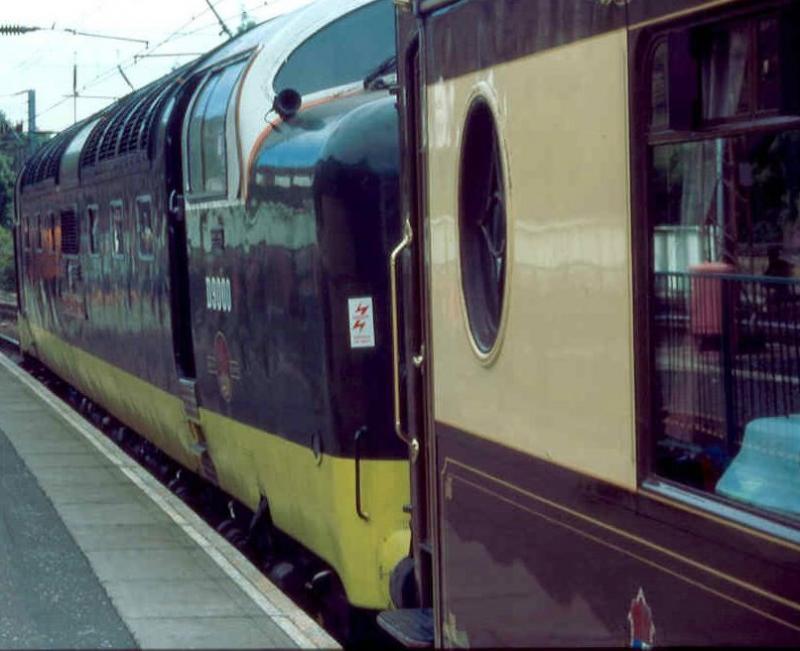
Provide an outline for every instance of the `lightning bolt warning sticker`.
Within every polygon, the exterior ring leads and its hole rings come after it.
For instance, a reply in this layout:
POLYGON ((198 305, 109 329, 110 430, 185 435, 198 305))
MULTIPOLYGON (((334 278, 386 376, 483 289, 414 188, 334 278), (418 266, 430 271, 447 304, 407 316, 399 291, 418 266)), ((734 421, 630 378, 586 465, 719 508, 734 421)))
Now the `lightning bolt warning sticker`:
POLYGON ((375 339, 373 317, 373 308, 372 297, 361 297, 359 298, 349 298, 348 303, 350 342, 351 348, 369 348, 375 346, 375 339))

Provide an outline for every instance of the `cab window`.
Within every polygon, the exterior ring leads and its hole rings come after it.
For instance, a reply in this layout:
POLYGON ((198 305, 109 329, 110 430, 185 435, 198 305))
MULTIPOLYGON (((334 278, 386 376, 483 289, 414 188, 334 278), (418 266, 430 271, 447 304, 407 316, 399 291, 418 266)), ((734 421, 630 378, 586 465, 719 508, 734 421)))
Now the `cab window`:
POLYGON ((290 54, 286 62, 276 75, 273 89, 278 92, 290 87, 303 95, 361 80, 380 64, 395 53, 395 39, 393 7, 390 0, 380 0, 352 12, 323 28, 304 42, 290 54))
POLYGON ((189 124, 188 136, 189 180, 190 192, 194 194, 225 194, 227 190, 227 155, 225 131, 227 110, 234 88, 244 66, 243 61, 231 65, 210 75, 201 88, 193 106, 189 124))

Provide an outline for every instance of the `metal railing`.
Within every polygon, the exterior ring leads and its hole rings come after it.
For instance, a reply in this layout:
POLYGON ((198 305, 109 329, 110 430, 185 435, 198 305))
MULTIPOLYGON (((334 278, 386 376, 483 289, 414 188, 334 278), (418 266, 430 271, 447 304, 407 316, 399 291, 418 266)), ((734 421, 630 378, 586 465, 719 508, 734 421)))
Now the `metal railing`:
POLYGON ((688 273, 658 272, 654 279, 654 348, 656 376, 656 405, 664 434, 674 439, 707 444, 717 439, 729 458, 738 451, 746 424, 756 418, 800 413, 800 279, 720 273, 688 273))

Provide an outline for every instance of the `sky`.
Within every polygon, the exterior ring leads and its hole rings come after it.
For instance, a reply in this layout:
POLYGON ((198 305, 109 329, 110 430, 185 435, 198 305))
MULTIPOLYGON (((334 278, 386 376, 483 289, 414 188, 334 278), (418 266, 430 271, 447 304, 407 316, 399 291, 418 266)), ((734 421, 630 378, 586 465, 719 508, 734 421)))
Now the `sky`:
MULTIPOLYGON (((131 88, 118 70, 118 65, 134 87, 138 88, 170 71, 174 66, 190 61, 194 56, 178 56, 184 53, 203 53, 228 40, 205 0, 0 0, 0 26, 12 24, 44 28, 39 31, 18 35, 0 35, 0 108, 12 123, 23 122, 28 129, 27 89, 36 90, 36 128, 40 131, 59 131, 82 119, 130 92, 131 88), (72 35, 64 29, 144 41, 149 43, 72 35), (73 66, 77 69, 78 101, 73 100, 73 66), (139 56, 148 54, 169 56, 139 56)), ((242 12, 257 23, 305 4, 309 0, 212 0, 213 5, 233 34, 242 20, 242 12)))

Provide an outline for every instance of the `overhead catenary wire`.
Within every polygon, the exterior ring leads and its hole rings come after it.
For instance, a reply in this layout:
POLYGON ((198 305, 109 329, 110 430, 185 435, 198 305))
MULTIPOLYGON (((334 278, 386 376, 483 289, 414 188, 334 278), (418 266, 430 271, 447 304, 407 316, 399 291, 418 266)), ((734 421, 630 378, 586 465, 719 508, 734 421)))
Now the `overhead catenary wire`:
MULTIPOLYGON (((79 92, 83 92, 97 85, 111 76, 120 69, 135 64, 134 60, 123 64, 118 64, 102 72, 91 79, 80 88, 79 92)), ((205 9, 198 14, 193 16, 170 34, 164 39, 152 47, 141 50, 136 54, 141 54, 149 50, 151 52, 159 48, 167 43, 182 30, 190 25, 202 16, 208 13, 209 9, 205 9)), ((37 118, 46 114, 65 103, 65 102, 73 96, 70 95, 55 102, 37 114, 37 118)))
MULTIPOLYGON (((144 48, 135 54, 125 62, 114 66, 100 73, 83 85, 80 90, 81 92, 88 89, 112 76, 117 70, 118 66, 122 66, 123 69, 128 68, 136 63, 135 56, 147 53, 151 53, 157 49, 170 42, 176 37, 180 35, 181 30, 187 27, 200 18, 208 13, 211 9, 205 9, 198 14, 191 17, 190 19, 153 46, 144 48)), ((51 109, 46 109, 43 113, 47 111, 51 109)))
MULTIPOLYGON (((216 21, 201 26, 186 33, 186 28, 210 13, 211 9, 207 8, 192 16, 162 39, 151 46, 143 48, 123 59, 121 63, 117 63, 100 72, 83 84, 78 90, 81 97, 84 93, 107 81, 122 71, 129 70, 143 59, 154 53, 166 44, 176 42, 186 37, 219 26, 216 21)), ((267 8, 274 8, 282 2, 273 0, 261 0, 246 7, 240 7, 235 14, 225 15, 224 20, 234 19, 243 12, 249 14, 267 8)), ((62 105, 72 96, 62 98, 46 107, 37 113, 37 117, 45 115, 62 105)), ((302 0, 295 2, 287 0, 286 5, 302 5, 307 3, 302 0)), ((217 7, 230 0, 219 0, 215 3, 217 7)), ((257 15, 253 17, 260 22, 262 18, 257 15)), ((279 10, 274 15, 283 13, 279 10)), ((109 94, 113 95, 114 91, 109 94)))
POLYGON ((205 0, 208 6, 216 18, 222 29, 225 34, 227 34, 228 38, 233 38, 233 34, 222 19, 212 3, 211 0, 205 0))

